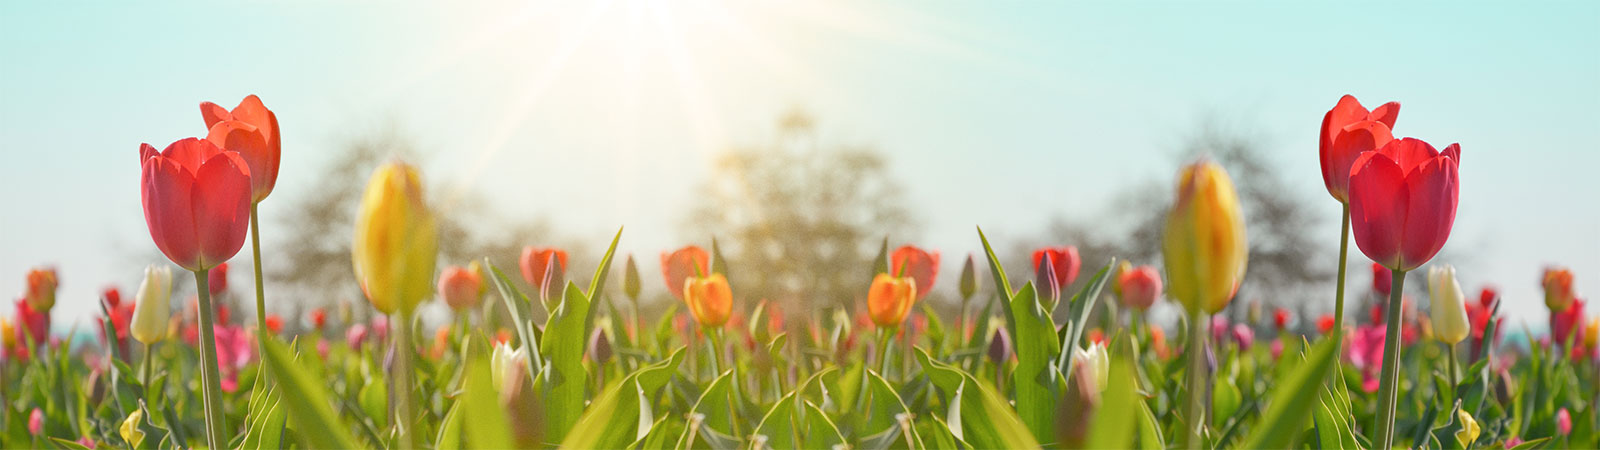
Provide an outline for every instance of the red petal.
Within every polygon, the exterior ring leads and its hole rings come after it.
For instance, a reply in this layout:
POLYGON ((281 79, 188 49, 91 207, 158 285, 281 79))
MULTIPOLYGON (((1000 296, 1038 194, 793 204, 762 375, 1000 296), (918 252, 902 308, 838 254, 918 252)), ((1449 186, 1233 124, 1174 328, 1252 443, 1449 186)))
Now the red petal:
POLYGON ((248 165, 252 180, 252 201, 259 201, 267 197, 274 187, 280 160, 280 154, 269 147, 268 143, 260 129, 243 121, 230 120, 217 123, 211 127, 207 140, 223 149, 239 153, 248 165))
POLYGON ((192 200, 193 204, 197 240, 200 247, 202 268, 209 268, 232 258, 242 247, 248 226, 250 199, 250 178, 246 164, 238 154, 233 152, 221 152, 205 162, 197 172, 192 200))
POLYGON ((1378 151, 1393 160, 1407 176, 1420 165, 1436 157, 1439 153, 1429 144, 1421 140, 1409 137, 1392 141, 1382 147, 1378 151))
POLYGON ((270 149, 275 153, 281 149, 278 124, 275 114, 266 107, 257 96, 252 94, 244 98, 236 108, 231 112, 234 119, 246 122, 258 128, 266 139, 270 149))
POLYGON ((218 122, 232 119, 232 115, 226 108, 208 101, 200 103, 200 109, 205 125, 208 129, 218 122))
POLYGON ((173 143, 161 152, 164 157, 179 165, 189 173, 192 178, 203 163, 222 151, 219 147, 205 140, 197 138, 186 138, 173 143))
POLYGON ((1362 154, 1354 164, 1354 168, 1350 176, 1350 210, 1352 227, 1358 247, 1371 259, 1391 268, 1398 267, 1400 246, 1407 212, 1408 196, 1403 173, 1397 164, 1381 153, 1369 152, 1362 154))
POLYGON ((917 295, 919 299, 925 296, 930 292, 937 275, 939 256, 937 252, 928 252, 913 246, 907 245, 896 249, 890 256, 891 260, 890 275, 895 277, 906 276, 914 278, 917 286, 917 295), (902 273, 903 264, 909 264, 902 273))
POLYGON ((1333 108, 1326 113, 1323 120, 1320 137, 1319 151, 1325 155, 1328 151, 1334 138, 1341 129, 1352 123, 1366 119, 1370 113, 1352 95, 1343 95, 1333 108))
POLYGON ((1405 270, 1413 269, 1425 263, 1438 253, 1447 240, 1452 227, 1456 212, 1459 192, 1457 167, 1448 157, 1437 157, 1422 164, 1405 178, 1409 201, 1407 208, 1403 244, 1401 268, 1405 270))
POLYGON ((189 172, 171 159, 154 155, 143 163, 141 181, 141 196, 148 228, 157 247, 173 262, 187 269, 193 270, 200 269, 192 206, 193 178, 189 172))
POLYGON ((1371 121, 1359 121, 1340 130, 1329 151, 1323 154, 1323 170, 1325 185, 1331 194, 1337 199, 1344 201, 1348 199, 1349 174, 1353 163, 1361 153, 1376 150, 1393 140, 1392 134, 1387 126, 1379 122, 1371 121))
POLYGON ((662 253, 662 269, 664 279, 669 290, 675 297, 682 298, 685 280, 692 276, 710 276, 709 254, 702 248, 691 245, 670 253, 662 253))
POLYGON ((1392 129, 1397 119, 1400 108, 1400 102, 1388 102, 1372 110, 1368 116, 1368 120, 1380 122, 1392 129))

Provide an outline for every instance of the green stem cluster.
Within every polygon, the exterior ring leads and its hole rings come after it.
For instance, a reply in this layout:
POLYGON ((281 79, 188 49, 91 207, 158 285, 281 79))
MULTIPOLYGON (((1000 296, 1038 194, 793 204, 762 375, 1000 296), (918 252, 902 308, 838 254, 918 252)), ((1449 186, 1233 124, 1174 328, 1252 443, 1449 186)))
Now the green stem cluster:
POLYGON ((1336 283, 1336 296, 1334 316, 1334 329, 1342 330, 1343 325, 1345 290, 1348 247, 1351 223, 1349 203, 1344 203, 1343 208, 1340 244, 1336 283))
POLYGON ((203 405, 206 418, 206 435, 208 448, 223 448, 226 443, 222 434, 224 430, 219 368, 219 359, 215 343, 213 311, 212 300, 209 291, 209 269, 194 271, 198 293, 198 312, 200 320, 200 349, 203 405))
POLYGON ((1188 407, 1189 432, 1187 448, 1197 450, 1203 447, 1206 418, 1205 394, 1207 390, 1208 372, 1205 360, 1206 344, 1206 324, 1209 315, 1200 311, 1191 312, 1189 327, 1188 348, 1184 349, 1190 363, 1187 371, 1188 407))
POLYGON ((1400 331, 1402 296, 1405 272, 1401 270, 1392 270, 1393 280, 1387 312, 1383 359, 1380 383, 1378 413, 1376 425, 1377 437, 1373 442, 1376 448, 1392 448, 1398 389, 1398 368, 1400 352, 1400 331))

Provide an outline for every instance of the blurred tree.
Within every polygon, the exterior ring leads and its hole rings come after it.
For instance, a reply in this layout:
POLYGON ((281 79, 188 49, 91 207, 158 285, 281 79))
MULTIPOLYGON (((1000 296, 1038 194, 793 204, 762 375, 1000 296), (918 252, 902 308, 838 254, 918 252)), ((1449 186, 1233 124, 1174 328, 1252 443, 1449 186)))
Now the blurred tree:
MULTIPOLYGON (((392 128, 357 137, 340 146, 309 189, 289 200, 288 214, 280 217, 276 228, 267 232, 282 237, 276 246, 265 248, 269 304, 285 304, 284 299, 294 299, 293 307, 306 308, 348 300, 362 304, 362 295, 352 273, 350 250, 353 228, 353 216, 371 171, 387 158, 401 158, 421 165, 430 203, 437 216, 439 237, 439 270, 448 265, 463 265, 473 260, 487 257, 511 279, 518 280, 518 259, 522 246, 531 244, 572 246, 572 241, 553 242, 550 227, 543 221, 515 223, 493 215, 486 197, 431 177, 422 158, 407 138, 392 128)), ((486 299, 492 308, 504 309, 496 294, 486 299)), ((582 252, 574 252, 574 266, 580 266, 582 252)), ((578 275, 583 271, 573 271, 568 276, 578 275)))
POLYGON ((718 157, 710 177, 698 190, 700 200, 686 221, 690 241, 706 243, 715 235, 724 255, 731 261, 730 281, 745 310, 762 298, 775 302, 789 318, 799 319, 833 306, 853 308, 864 295, 872 274, 871 264, 885 235, 893 244, 913 236, 915 229, 903 204, 901 187, 890 178, 887 161, 878 151, 868 146, 819 144, 814 119, 802 111, 791 111, 778 120, 776 133, 770 143, 735 148, 718 157))
MULTIPOLYGON (((1315 208, 1329 205, 1321 198, 1305 198, 1288 183, 1305 177, 1288 177, 1259 138, 1208 118, 1193 135, 1184 138, 1173 154, 1175 163, 1182 164, 1205 156, 1222 163, 1233 179, 1247 217, 1250 258, 1246 278, 1230 308, 1243 308, 1254 299, 1270 305, 1290 306, 1331 296, 1335 249, 1326 245, 1337 232, 1317 233, 1327 226, 1318 222, 1315 208)), ((1077 284, 1083 284, 1112 256, 1139 264, 1161 265, 1162 237, 1168 208, 1174 195, 1173 179, 1166 177, 1129 187, 1115 195, 1107 212, 1093 216, 1092 222, 1056 219, 1043 239, 1021 241, 1012 254, 1023 257, 1007 264, 1028 265, 1026 251, 1043 244, 1079 246, 1084 265, 1077 284)), ((1352 247, 1351 273, 1359 273, 1359 253, 1352 247)), ((1031 267, 1012 278, 1032 275, 1031 267)))

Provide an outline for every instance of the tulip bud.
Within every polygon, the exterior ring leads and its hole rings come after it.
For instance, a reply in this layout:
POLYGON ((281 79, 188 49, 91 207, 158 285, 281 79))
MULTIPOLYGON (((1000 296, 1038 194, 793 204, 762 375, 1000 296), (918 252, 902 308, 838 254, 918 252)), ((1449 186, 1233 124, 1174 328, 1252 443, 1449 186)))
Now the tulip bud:
POLYGON ((1559 409, 1556 415, 1556 421, 1558 434, 1564 436, 1569 435, 1572 430, 1572 421, 1570 413, 1567 408, 1564 407, 1559 409))
POLYGON ((1233 184, 1222 167, 1208 160, 1186 166, 1180 173, 1176 199, 1168 216, 1164 232, 1163 253, 1170 291, 1191 313, 1198 312, 1213 314, 1223 309, 1233 298, 1244 276, 1248 257, 1244 219, 1233 184))
POLYGON ((1247 324, 1234 324, 1231 334, 1234 340, 1242 351, 1247 351, 1253 346, 1254 340, 1254 335, 1253 330, 1247 324))
POLYGON ((917 284, 915 280, 909 277, 897 277, 886 274, 878 274, 874 279, 869 289, 868 302, 868 310, 871 320, 880 327, 888 328, 897 327, 905 319, 917 297, 917 284))
POLYGON ((959 284, 959 291, 963 299, 970 299, 975 293, 977 289, 979 281, 975 269, 974 258, 970 253, 964 263, 960 277, 959 284))
POLYGON ((486 287, 477 262, 473 261, 469 267, 452 266, 448 267, 441 273, 438 285, 439 295, 451 309, 459 314, 476 307, 481 303, 486 287))
POLYGON ((1041 258, 1036 261, 1035 270, 1036 278, 1034 284, 1038 292, 1038 297, 1041 301, 1041 304, 1053 306, 1060 296, 1060 288, 1057 283, 1057 276, 1050 254, 1044 254, 1041 258))
POLYGON ((1123 290, 1123 285, 1122 278, 1134 270, 1131 262, 1124 260, 1119 262, 1117 269, 1113 273, 1110 282, 1113 294, 1121 298, 1123 290))
POLYGON ((491 351, 491 382, 497 391, 505 392, 508 387, 508 382, 515 383, 521 381, 516 378, 523 373, 528 356, 527 349, 519 347, 514 349, 508 344, 497 343, 491 351))
POLYGON ((391 162, 380 167, 374 172, 363 196, 355 223, 354 243, 352 249, 354 271, 361 288, 375 308, 386 314, 401 313, 409 314, 421 300, 430 294, 437 253, 437 230, 434 216, 426 204, 420 178, 415 168, 402 162, 391 162))
POLYGON ((1109 355, 1106 347, 1102 344, 1097 342, 1090 344, 1088 348, 1073 348, 1072 353, 1074 367, 1088 367, 1092 370, 1088 373, 1093 375, 1097 392, 1102 391, 1108 386, 1109 368, 1109 355))
POLYGON ((608 361, 612 355, 612 348, 602 328, 596 327, 591 334, 588 341, 588 355, 591 361, 597 364, 602 364, 608 361))
POLYGON ((987 351, 987 355, 991 362, 997 365, 1002 365, 1008 363, 1011 359, 1013 350, 1010 337, 1004 326, 995 329, 987 351))
POLYGON ((1118 295, 1123 304, 1140 311, 1148 310, 1161 296, 1163 287, 1160 275, 1154 267, 1146 265, 1131 269, 1121 271, 1117 277, 1118 295))
POLYGON ((1468 447, 1479 437, 1480 431, 1479 425, 1475 420, 1473 416, 1464 409, 1458 409, 1458 419, 1460 423, 1460 428, 1455 434, 1456 440, 1464 447, 1468 447))
POLYGON ((32 269, 27 275, 27 291, 25 299, 30 307, 36 311, 49 311, 55 303, 58 284, 58 278, 55 268, 32 269))
POLYGON ((626 261, 625 266, 623 285, 625 295, 632 299, 637 299, 641 290, 641 279, 637 265, 632 254, 629 254, 626 261))
POLYGON ((1429 269, 1428 282, 1432 304, 1431 309, 1432 326, 1435 336, 1442 342, 1453 345, 1463 341, 1470 331, 1467 321, 1464 295, 1455 276, 1454 267, 1447 265, 1436 265, 1429 269))
POLYGON ((568 264, 567 251, 551 247, 545 248, 526 246, 519 261, 524 280, 531 286, 538 290, 539 298, 544 305, 547 311, 553 311, 560 303, 562 299, 562 290, 565 285, 564 272, 568 264))
POLYGON ((1571 305, 1575 297, 1572 285, 1574 276, 1570 270, 1563 268, 1546 268, 1544 271, 1542 285, 1545 292, 1545 302, 1550 311, 1559 312, 1567 310, 1571 305))
POLYGON ((133 337, 148 346, 166 337, 170 313, 171 269, 164 266, 150 265, 146 269, 144 278, 136 295, 136 302, 134 314, 130 327, 133 337))
POLYGON ((1600 347, 1596 345, 1600 343, 1600 317, 1593 318, 1585 325, 1583 339, 1584 347, 1592 351, 1600 347))
POLYGON ((1291 314, 1289 310, 1280 307, 1274 310, 1274 327, 1280 334, 1285 330, 1288 324, 1291 314))
POLYGON ((41 409, 35 407, 29 415, 28 429, 30 434, 36 436, 40 436, 42 432, 43 428, 44 417, 41 409))
POLYGON ((145 434, 139 427, 143 419, 143 409, 135 409, 121 424, 119 432, 120 436, 133 448, 138 448, 145 438, 145 434))
POLYGON ((0 316, 0 351, 9 351, 17 344, 17 337, 15 325, 6 317, 0 316))
POLYGON ((728 320, 732 309, 731 305, 732 301, 731 290, 725 277, 721 274, 713 273, 708 276, 700 277, 691 277, 685 280, 683 297, 696 321, 703 327, 712 328, 722 327, 728 320))

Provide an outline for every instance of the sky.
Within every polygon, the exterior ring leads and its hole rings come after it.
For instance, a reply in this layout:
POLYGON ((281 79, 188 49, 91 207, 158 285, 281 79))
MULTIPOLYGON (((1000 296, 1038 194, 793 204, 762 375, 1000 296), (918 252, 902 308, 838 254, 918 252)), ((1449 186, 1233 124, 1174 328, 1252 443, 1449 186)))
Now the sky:
MULTIPOLYGON (((143 270, 135 255, 154 255, 139 201, 137 147, 205 134, 197 103, 233 104, 254 93, 279 115, 284 150, 277 189, 262 205, 263 223, 289 213, 285 199, 303 195, 333 150, 351 139, 392 125, 426 154, 424 179, 472 193, 496 192, 496 213, 515 220, 545 219, 561 232, 600 242, 625 224, 622 251, 648 255, 683 244, 683 215, 718 151, 770 138, 777 116, 798 107, 814 115, 825 142, 871 145, 884 152, 922 231, 904 239, 944 252, 946 274, 958 270, 961 255, 980 250, 974 224, 999 241, 1040 236, 1056 218, 1087 222, 1106 210, 1117 187, 1173 179, 1176 147, 1202 123, 1217 119, 1254 136, 1296 191, 1320 212, 1317 236, 1337 237, 1339 205, 1322 188, 1315 141, 1322 114, 1347 92, 1371 106, 1395 99, 1403 104, 1395 134, 1462 148, 1460 206, 1446 255, 1462 258, 1461 283, 1471 291, 1488 282, 1500 287, 1513 320, 1541 329, 1547 317, 1538 284, 1541 268, 1553 264, 1572 268, 1580 294, 1600 292, 1600 151, 1600 5, 1594 2, 1338 4, 1223 3, 737 2, 627 0, 600 3, 524 2, 282 2, 125 4, 7 2, 0 6, 0 139, 6 147, 0 184, 0 292, 20 297, 30 267, 56 266, 63 282, 54 315, 57 327, 88 326, 100 288, 115 284, 131 295, 143 270)), ((1366 283, 1365 258, 1351 245, 1351 284, 1366 283)), ((248 286, 248 246, 238 255, 233 284, 248 286)), ((275 235, 262 229, 269 260, 275 235)))

